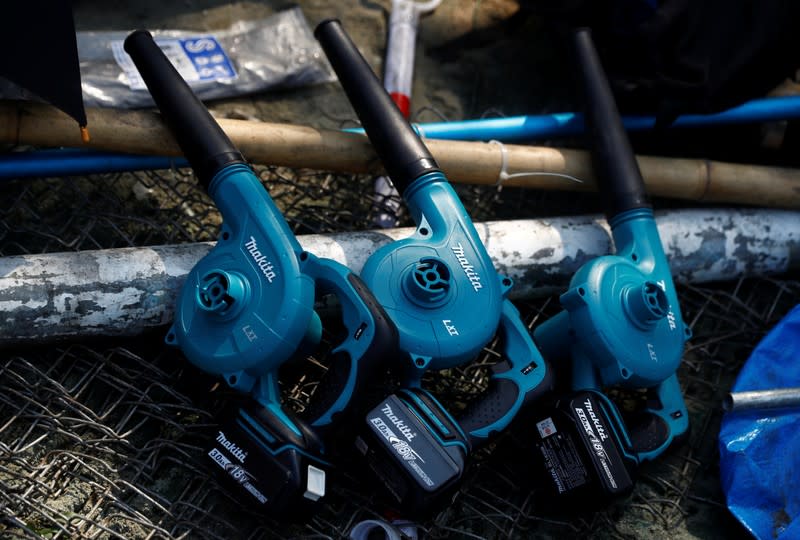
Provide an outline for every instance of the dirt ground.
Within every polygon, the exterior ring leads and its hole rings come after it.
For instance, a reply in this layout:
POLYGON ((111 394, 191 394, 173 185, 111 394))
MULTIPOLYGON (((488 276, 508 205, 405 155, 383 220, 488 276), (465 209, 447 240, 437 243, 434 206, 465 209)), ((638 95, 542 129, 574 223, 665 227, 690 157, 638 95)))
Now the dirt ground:
MULTIPOLYGON (((457 120, 492 115, 511 115, 563 109, 569 104, 568 75, 561 67, 560 54, 548 41, 546 29, 514 0, 445 0, 434 13, 423 17, 418 33, 411 115, 415 121, 457 120)), ((74 3, 76 24, 79 30, 129 30, 134 28, 208 30, 225 28, 235 21, 264 17, 288 6, 299 4, 312 30, 322 19, 334 17, 339 19, 376 73, 382 73, 390 1, 352 0, 331 1, 301 0, 295 4, 276 0, 257 2, 226 2, 218 0, 188 0, 177 2, 146 0, 139 2, 78 0, 74 3)), ((337 84, 324 84, 312 87, 275 91, 212 104, 215 114, 282 122, 297 122, 317 127, 336 128, 355 119, 355 114, 337 84)))

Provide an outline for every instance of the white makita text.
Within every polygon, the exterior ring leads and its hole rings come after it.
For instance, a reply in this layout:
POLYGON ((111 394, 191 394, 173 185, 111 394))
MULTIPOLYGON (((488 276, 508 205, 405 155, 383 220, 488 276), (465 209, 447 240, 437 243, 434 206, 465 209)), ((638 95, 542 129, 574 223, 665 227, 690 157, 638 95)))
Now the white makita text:
POLYGON ((600 420, 596 415, 593 409, 592 403, 588 398, 584 403, 584 404, 589 415, 594 425, 601 440, 605 441, 608 437, 602 424, 600 420))
POLYGON ((234 443, 228 440, 223 432, 219 431, 217 436, 216 441, 228 451, 234 457, 241 462, 244 463, 247 456, 247 452, 243 450, 234 443))
POLYGON ((269 283, 272 283, 276 276, 273 265, 259 250, 255 239, 252 235, 249 241, 244 245, 269 283))
POLYGON ((417 434, 413 432, 410 427, 406 425, 404 421, 395 415, 390 405, 386 404, 381 410, 389 421, 393 424, 408 441, 411 441, 417 434))
POLYGON ((477 291, 482 288, 479 274, 475 271, 474 267, 466 257, 463 245, 460 243, 455 246, 451 246, 451 250, 452 250, 470 282, 474 290, 477 291))

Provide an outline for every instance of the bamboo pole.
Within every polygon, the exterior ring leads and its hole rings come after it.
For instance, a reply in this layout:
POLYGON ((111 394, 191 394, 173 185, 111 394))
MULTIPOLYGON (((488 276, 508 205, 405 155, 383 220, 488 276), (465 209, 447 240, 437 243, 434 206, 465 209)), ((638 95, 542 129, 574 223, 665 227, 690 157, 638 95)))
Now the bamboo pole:
MULTIPOLYGON (((170 156, 180 155, 180 150, 156 112, 87 109, 91 138, 90 143, 83 143, 73 120, 59 110, 47 105, 29 102, 0 102, 0 142, 51 147, 87 147, 111 151, 170 156)), ((426 143, 450 180, 456 182, 490 185, 502 180, 503 185, 549 190, 595 190, 589 154, 583 151, 544 147, 427 139, 426 143), (579 178, 581 183, 554 174, 579 178), (503 171, 509 176, 500 179, 503 171)), ((800 170, 699 160, 638 156, 648 192, 652 195, 700 201, 721 202, 769 207, 800 208, 800 170)), ((292 125, 238 120, 220 119, 219 123, 249 160, 258 163, 344 172, 380 174, 383 168, 364 135, 292 125)))

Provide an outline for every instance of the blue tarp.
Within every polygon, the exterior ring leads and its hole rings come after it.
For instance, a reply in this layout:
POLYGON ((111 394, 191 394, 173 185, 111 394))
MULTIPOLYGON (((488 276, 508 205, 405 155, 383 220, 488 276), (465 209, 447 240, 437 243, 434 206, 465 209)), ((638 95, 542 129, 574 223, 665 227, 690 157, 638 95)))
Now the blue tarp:
MULTIPOLYGON (((800 410, 786 410, 746 411, 724 414, 719 437, 722 488, 726 495, 728 507, 753 535, 760 539, 800 539, 800 410)), ((739 375, 732 391, 764 390, 800 386, 800 304, 776 325, 754 350, 739 375)))

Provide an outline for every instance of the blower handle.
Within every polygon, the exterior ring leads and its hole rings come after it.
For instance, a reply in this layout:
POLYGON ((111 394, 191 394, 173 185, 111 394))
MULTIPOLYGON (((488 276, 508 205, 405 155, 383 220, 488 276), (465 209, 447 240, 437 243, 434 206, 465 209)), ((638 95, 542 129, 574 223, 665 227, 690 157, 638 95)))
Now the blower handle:
POLYGON ((207 190, 212 179, 223 168, 236 163, 246 164, 245 160, 213 117, 159 48, 147 30, 136 30, 124 40, 124 50, 130 55, 168 126, 197 176, 202 186, 207 190))
POLYGON ((483 446, 494 437, 505 430, 516 417, 546 396, 553 390, 554 378, 552 370, 548 362, 543 358, 534 344, 527 326, 523 323, 519 313, 510 300, 504 300, 499 331, 502 343, 502 359, 492 366, 492 374, 487 391, 469 403, 457 420, 474 449, 483 446))
POLYGON ((337 19, 326 19, 317 26, 314 33, 334 69, 376 152, 398 192, 402 195, 416 179, 430 172, 440 170, 432 155, 395 104, 337 19))
POLYGON ((585 121, 590 134, 593 164, 607 219, 611 221, 614 217, 629 210, 651 207, 647 195, 639 167, 623 125, 608 81, 593 43, 590 30, 586 28, 580 28, 573 33, 574 49, 584 95, 585 121))

